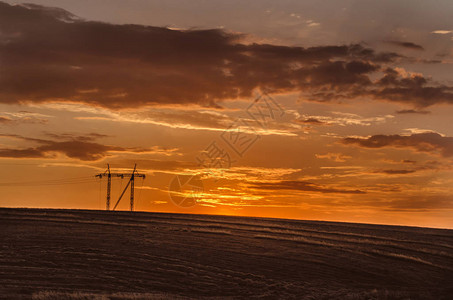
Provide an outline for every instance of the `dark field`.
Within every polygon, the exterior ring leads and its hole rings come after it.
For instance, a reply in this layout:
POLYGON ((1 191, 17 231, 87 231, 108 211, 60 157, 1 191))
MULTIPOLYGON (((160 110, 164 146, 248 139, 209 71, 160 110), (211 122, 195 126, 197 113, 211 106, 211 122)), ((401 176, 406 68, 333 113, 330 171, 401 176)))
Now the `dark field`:
POLYGON ((27 298, 42 299, 84 299, 241 298, 349 299, 453 299, 453 230, 341 223, 216 216, 71 210, 0 209, 0 296, 6 299, 27 298))

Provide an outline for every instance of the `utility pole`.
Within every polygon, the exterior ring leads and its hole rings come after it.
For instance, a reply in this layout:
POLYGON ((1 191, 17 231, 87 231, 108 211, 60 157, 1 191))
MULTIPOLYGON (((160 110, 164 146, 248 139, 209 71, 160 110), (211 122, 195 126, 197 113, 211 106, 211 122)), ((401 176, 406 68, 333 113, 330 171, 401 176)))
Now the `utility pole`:
POLYGON ((110 206, 111 188, 111 174, 109 164, 107 164, 107 170, 103 173, 102 173, 95 175, 95 177, 99 177, 101 180, 103 176, 106 176, 107 178, 107 186, 106 205, 106 210, 110 210, 110 206))
POLYGON ((142 174, 136 171, 136 163, 133 170, 131 174, 123 173, 111 173, 110 170, 109 164, 107 164, 107 170, 103 173, 98 174, 94 176, 101 178, 106 176, 108 179, 107 186, 107 190, 106 209, 110 211, 110 204, 111 182, 111 177, 114 176, 123 178, 126 177, 130 177, 130 178, 112 210, 115 210, 126 191, 130 184, 130 210, 133 211, 134 209, 134 200, 135 178, 137 177, 145 179, 145 174, 142 174))
POLYGON ((131 175, 130 182, 131 182, 130 199, 130 210, 133 211, 134 207, 134 183, 135 177, 136 165, 135 163, 134 169, 131 175))

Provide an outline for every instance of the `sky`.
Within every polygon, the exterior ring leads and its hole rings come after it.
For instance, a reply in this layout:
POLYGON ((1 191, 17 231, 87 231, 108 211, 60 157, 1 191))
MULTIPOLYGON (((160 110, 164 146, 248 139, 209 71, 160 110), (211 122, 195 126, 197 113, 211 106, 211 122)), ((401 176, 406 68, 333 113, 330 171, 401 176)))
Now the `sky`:
MULTIPOLYGON (((28 5, 15 1, 0 2, 0 207, 105 209, 107 180, 95 174, 105 174, 108 163, 112 173, 127 175, 112 178, 111 209, 126 186, 135 164, 139 173, 147 177, 135 177, 135 210, 167 212, 233 215, 453 228, 453 77, 453 40, 452 1, 357 1, 232 1, 58 0, 27 1, 28 5)), ((129 188, 116 209, 129 210, 129 188)))

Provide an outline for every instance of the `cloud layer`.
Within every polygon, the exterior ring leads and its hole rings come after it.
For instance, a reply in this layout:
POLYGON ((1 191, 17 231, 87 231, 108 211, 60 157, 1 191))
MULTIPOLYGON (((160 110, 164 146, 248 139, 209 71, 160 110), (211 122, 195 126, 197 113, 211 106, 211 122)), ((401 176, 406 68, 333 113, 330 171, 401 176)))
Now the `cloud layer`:
POLYGON ((422 76, 407 78, 386 65, 404 58, 396 53, 379 53, 359 45, 322 46, 309 48, 259 44, 246 44, 246 36, 219 30, 171 30, 167 28, 133 25, 116 25, 105 23, 84 21, 61 9, 43 7, 35 5, 10 5, 0 2, 0 50, 2 74, 0 78, 0 103, 58 101, 81 102, 113 109, 130 108, 156 104, 196 104, 213 107, 225 100, 251 96, 254 89, 263 89, 276 92, 301 92, 309 99, 320 101, 342 98, 368 97, 408 103, 423 107, 442 102, 453 103, 452 87, 435 85, 422 76), (371 75, 384 74, 380 81, 372 80, 371 75))

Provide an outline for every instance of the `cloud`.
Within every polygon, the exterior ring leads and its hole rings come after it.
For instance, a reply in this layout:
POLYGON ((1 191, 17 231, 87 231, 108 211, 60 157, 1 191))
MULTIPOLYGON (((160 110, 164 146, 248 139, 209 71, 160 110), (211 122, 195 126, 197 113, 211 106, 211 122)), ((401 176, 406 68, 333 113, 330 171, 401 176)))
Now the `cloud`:
POLYGON ((402 110, 396 111, 396 113, 401 114, 430 114, 430 111, 422 110, 406 109, 407 110, 402 110))
POLYGON ((444 85, 434 85, 431 79, 426 78, 421 74, 407 72, 402 68, 397 67, 393 68, 388 67, 381 70, 383 74, 382 77, 372 82, 362 82, 362 84, 352 84, 341 88, 321 90, 310 95, 311 99, 318 101, 329 101, 347 98, 354 99, 352 98, 368 97, 373 99, 403 103, 414 106, 418 109, 442 103, 453 104, 453 87, 444 85))
POLYGON ((78 159, 84 161, 92 161, 99 160, 105 157, 110 156, 114 153, 119 153, 164 154, 173 153, 175 149, 161 149, 156 147, 150 148, 127 148, 102 144, 95 142, 95 140, 106 136, 95 133, 85 135, 59 134, 46 134, 53 139, 40 139, 32 138, 11 134, 0 134, 0 137, 17 139, 38 144, 38 145, 25 148, 0 148, 0 157, 7 158, 55 158, 56 153, 65 155, 70 158, 78 159))
POLYGON ((448 34, 453 33, 453 31, 451 30, 434 30, 436 31, 432 31, 431 33, 436 34, 448 34))
POLYGON ((398 169, 388 169, 384 170, 376 171, 376 173, 382 173, 392 175, 397 175, 408 174, 416 172, 416 170, 412 170, 398 169))
POLYGON ((387 43, 397 46, 414 50, 424 50, 424 48, 420 45, 411 42, 393 41, 387 41, 387 43))
POLYGON ((283 180, 285 181, 273 182, 267 182, 255 183, 250 185, 251 188, 270 190, 288 190, 307 191, 325 193, 329 193, 352 194, 365 194, 365 192, 360 190, 347 190, 323 187, 310 182, 303 181, 299 181, 283 180))
POLYGON ((372 172, 375 173, 379 173, 395 175, 402 174, 408 174, 423 171, 428 171, 426 172, 434 171, 436 172, 441 170, 446 171, 452 170, 453 167, 440 161, 434 160, 430 160, 423 162, 419 162, 412 160, 394 160, 384 159, 383 162, 394 165, 398 165, 404 169, 394 169, 393 166, 388 169, 379 169, 372 172), (410 169, 407 168, 410 167, 410 169))
POLYGON ((439 209, 453 209, 453 197, 450 195, 442 194, 428 195, 420 195, 408 196, 390 201, 390 207, 386 210, 400 211, 405 210, 412 211, 416 210, 439 209))
POLYGON ((319 23, 311 21, 313 20, 308 20, 307 22, 306 20, 307 26, 312 27, 316 27, 322 25, 319 23))
POLYGON ((237 167, 232 167, 226 170, 221 170, 223 179, 242 181, 240 180, 254 181, 275 180, 284 178, 292 175, 301 171, 301 169, 285 168, 267 168, 263 167, 243 166, 237 167))
POLYGON ((9 117, 1 116, 0 117, 0 124, 10 124, 12 121, 9 117))
POLYGON ((48 118, 52 116, 50 116, 26 111, 21 111, 17 112, 4 112, 0 116, 0 124, 10 125, 27 124, 44 124, 48 123, 48 118))
POLYGON ((300 123, 310 125, 330 125, 330 124, 324 121, 322 121, 316 118, 312 117, 307 117, 309 118, 301 119, 296 120, 297 123, 300 123))
POLYGON ((402 78, 400 74, 394 75, 388 66, 405 57, 393 52, 378 52, 358 44, 311 47, 307 48, 254 43, 247 43, 244 35, 218 29, 204 30, 174 30, 167 28, 136 25, 119 25, 83 20, 61 9, 32 5, 11 5, 0 2, 0 55, 2 59, 2 75, 0 79, 0 103, 44 102, 55 101, 72 103, 76 102, 113 109, 133 108, 154 105, 179 105, 194 104, 210 107, 220 107, 222 101, 240 98, 251 98, 254 90, 259 89, 271 92, 301 92, 307 100, 330 101, 338 99, 368 97, 412 104, 423 107, 439 103, 453 103, 452 87, 439 85, 421 76, 412 78, 402 78), (384 71, 382 80, 373 80, 384 71))
POLYGON ((223 131, 232 123, 234 119, 222 113, 210 110, 187 110, 174 108, 172 109, 152 108, 154 109, 143 109, 138 112, 113 112, 109 110, 98 110, 95 116, 81 117, 74 117, 79 120, 96 120, 118 122, 127 122, 145 124, 150 124, 174 128, 219 131, 223 131))
POLYGON ((352 157, 339 153, 329 153, 331 152, 324 154, 315 154, 315 157, 319 159, 326 159, 331 160, 337 162, 344 162, 348 159, 352 157))
POLYGON ((403 163, 414 164, 417 162, 413 160, 402 160, 401 162, 403 163))
POLYGON ((0 80, 0 102, 6 103, 55 101, 80 102, 115 109, 138 107, 156 104, 186 104, 191 103, 218 108, 220 101, 251 96, 254 89, 266 89, 272 91, 298 91, 311 93, 315 99, 318 92, 327 90, 333 92, 346 91, 345 97, 352 97, 347 92, 361 87, 373 85, 368 75, 381 69, 379 64, 392 62, 402 57, 395 53, 379 53, 359 45, 324 46, 307 48, 261 44, 244 44, 242 35, 218 30, 172 30, 167 28, 133 25, 118 25, 82 20, 63 10, 33 5, 11 5, 0 2, 0 26, 2 34, 0 46, 3 74, 0 80))
POLYGON ((369 126, 375 123, 383 123, 395 116, 389 115, 380 116, 374 117, 365 117, 355 114, 351 113, 339 112, 333 111, 331 116, 306 115, 302 115, 301 118, 296 120, 297 124, 298 123, 313 125, 336 125, 343 126, 352 125, 369 126))
POLYGON ((407 136, 403 135, 375 135, 368 138, 346 138, 341 141, 345 144, 352 144, 366 148, 381 148, 386 147, 407 148, 411 148, 416 151, 420 152, 437 153, 444 157, 453 157, 453 137, 446 137, 434 132, 426 132, 424 133, 418 133, 407 136))
MULTIPOLYGON (((182 107, 184 106, 175 106, 171 107, 163 106, 145 107, 139 110, 134 110, 114 111, 109 109, 89 106, 84 104, 68 103, 46 103, 34 105, 39 108, 43 108, 55 110, 61 110, 87 114, 90 115, 76 116, 73 119, 82 120, 89 120, 111 122, 149 124, 172 128, 192 130, 202 130, 224 132, 239 119, 234 114, 238 109, 202 109, 196 106, 182 107)), ((248 126, 241 127, 241 132, 254 134, 265 135, 296 136, 302 127, 299 125, 287 122, 281 122, 284 118, 276 118, 276 120, 269 121, 267 128, 261 128, 257 121, 252 119, 246 119, 248 126)))
POLYGON ((434 130, 419 128, 407 128, 403 130, 411 134, 428 133, 437 133, 442 136, 446 136, 445 135, 438 132, 432 131, 434 130))
MULTIPOLYGON (((119 166, 130 166, 136 163, 141 169, 156 172, 169 173, 174 174, 189 173, 192 175, 198 172, 199 167, 196 162, 187 161, 171 160, 164 159, 142 158, 113 157, 112 156, 109 160, 110 165, 119 166)), ((100 161, 95 164, 100 168, 104 167, 105 163, 100 161)))
POLYGON ((404 175, 422 171, 434 171, 436 172, 442 170, 451 170, 452 168, 449 164, 445 164, 441 162, 435 161, 428 161, 422 164, 418 164, 417 165, 415 161, 408 160, 404 160, 400 162, 400 163, 413 165, 413 169, 387 169, 377 170, 373 172, 375 173, 379 173, 391 175, 404 175))
POLYGON ((412 103, 419 107, 426 107, 438 103, 453 103, 453 87, 443 85, 437 86, 428 86, 428 80, 420 74, 407 72, 401 68, 388 68, 384 71, 385 75, 377 81, 377 85, 381 87, 371 92, 371 95, 377 98, 400 102, 412 103))
POLYGON ((50 7, 29 3, 22 3, 24 4, 19 4, 20 7, 23 7, 37 12, 37 15, 41 15, 43 17, 47 17, 54 18, 61 21, 66 22, 73 22, 77 20, 81 20, 80 18, 69 12, 63 9, 56 7, 50 7))

